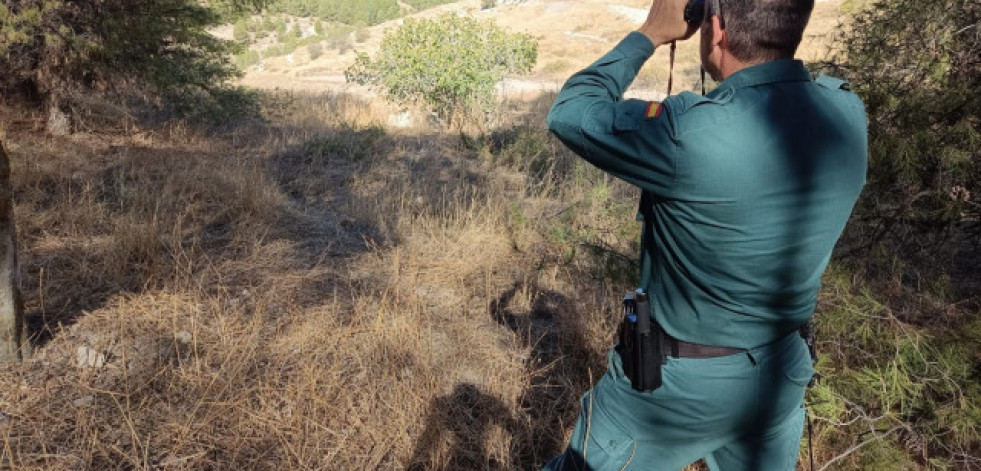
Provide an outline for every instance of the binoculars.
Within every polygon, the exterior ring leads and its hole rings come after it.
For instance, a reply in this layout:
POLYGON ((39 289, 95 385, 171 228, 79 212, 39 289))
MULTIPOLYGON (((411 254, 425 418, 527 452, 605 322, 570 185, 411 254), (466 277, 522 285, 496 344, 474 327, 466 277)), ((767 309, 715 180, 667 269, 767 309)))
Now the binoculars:
POLYGON ((704 0, 689 0, 684 10, 684 20, 691 26, 699 25, 703 21, 705 12, 704 7, 704 0))
MULTIPOLYGON (((691 26, 699 26, 704 19, 706 14, 705 7, 705 0, 689 0, 684 10, 684 20, 691 26)), ((708 15, 713 15, 720 16, 720 11, 719 0, 709 0, 709 8, 708 15)))

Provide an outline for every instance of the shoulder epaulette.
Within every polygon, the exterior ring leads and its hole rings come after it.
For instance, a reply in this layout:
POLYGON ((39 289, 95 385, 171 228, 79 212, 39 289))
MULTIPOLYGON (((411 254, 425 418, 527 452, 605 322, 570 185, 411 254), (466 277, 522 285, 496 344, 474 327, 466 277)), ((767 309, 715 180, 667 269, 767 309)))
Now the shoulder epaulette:
POLYGON ((670 106, 671 109, 680 113, 684 113, 701 104, 714 102, 714 100, 708 97, 689 92, 683 92, 679 94, 668 97, 663 104, 670 106))
POLYGON ((815 81, 818 84, 827 88, 845 90, 850 90, 851 88, 850 83, 846 81, 832 76, 824 75, 819 75, 815 81))

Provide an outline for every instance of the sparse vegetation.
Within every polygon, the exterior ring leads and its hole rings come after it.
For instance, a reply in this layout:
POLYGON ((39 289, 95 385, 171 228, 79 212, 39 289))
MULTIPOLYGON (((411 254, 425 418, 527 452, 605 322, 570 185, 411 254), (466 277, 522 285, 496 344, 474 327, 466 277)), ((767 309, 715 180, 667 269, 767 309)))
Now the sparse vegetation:
POLYGON ((283 13, 297 17, 317 17, 328 21, 352 25, 374 25, 384 21, 396 18, 401 14, 396 0, 333 0, 329 1, 311 0, 276 0, 268 5, 268 11, 272 13, 283 13))

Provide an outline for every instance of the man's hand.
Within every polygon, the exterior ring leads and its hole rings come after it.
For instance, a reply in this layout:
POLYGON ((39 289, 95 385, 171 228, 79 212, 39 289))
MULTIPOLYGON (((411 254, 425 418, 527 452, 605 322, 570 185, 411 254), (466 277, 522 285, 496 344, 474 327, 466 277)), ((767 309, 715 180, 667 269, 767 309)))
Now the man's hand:
POLYGON ((637 31, 647 36, 658 47, 673 41, 686 39, 692 36, 699 26, 689 26, 684 19, 684 10, 688 0, 654 0, 646 21, 637 31))

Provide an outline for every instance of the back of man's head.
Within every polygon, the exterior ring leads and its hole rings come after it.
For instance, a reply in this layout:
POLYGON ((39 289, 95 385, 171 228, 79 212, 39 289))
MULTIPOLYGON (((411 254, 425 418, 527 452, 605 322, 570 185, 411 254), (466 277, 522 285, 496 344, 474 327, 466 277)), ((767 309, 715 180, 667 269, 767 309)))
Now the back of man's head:
POLYGON ((793 58, 800 43, 806 26, 814 6, 814 0, 719 0, 721 13, 728 40, 730 53, 742 62, 750 63, 793 58))

